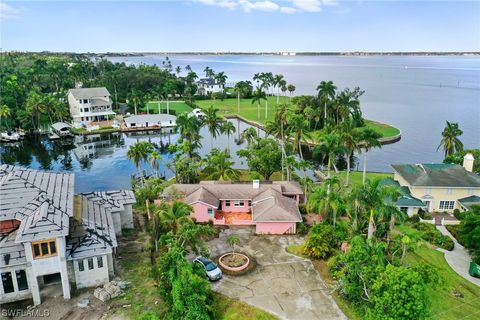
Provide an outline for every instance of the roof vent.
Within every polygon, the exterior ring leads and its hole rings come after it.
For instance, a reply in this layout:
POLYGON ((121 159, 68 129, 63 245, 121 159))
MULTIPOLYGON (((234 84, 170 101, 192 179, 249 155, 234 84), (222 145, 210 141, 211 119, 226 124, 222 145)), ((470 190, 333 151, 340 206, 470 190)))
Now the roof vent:
POLYGON ((255 180, 253 180, 253 184, 252 185, 253 189, 259 189, 260 185, 260 181, 257 179, 255 180))

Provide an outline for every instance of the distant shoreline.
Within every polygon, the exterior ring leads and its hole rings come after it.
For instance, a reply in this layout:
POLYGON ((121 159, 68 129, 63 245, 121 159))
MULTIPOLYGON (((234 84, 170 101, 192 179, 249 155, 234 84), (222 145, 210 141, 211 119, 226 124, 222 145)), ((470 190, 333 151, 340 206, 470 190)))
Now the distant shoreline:
POLYGON ((346 52, 295 52, 291 51, 281 52, 115 52, 95 53, 57 52, 43 51, 39 52, 31 51, 5 51, 0 53, 1 54, 17 53, 22 54, 31 54, 33 53, 40 54, 76 55, 85 55, 103 57, 128 57, 139 56, 160 55, 164 56, 173 55, 188 55, 209 56, 216 55, 220 56, 225 55, 252 56, 283 56, 287 57, 298 56, 479 56, 480 52, 471 51, 467 52, 426 52, 422 51, 402 52, 364 52, 360 51, 346 52))

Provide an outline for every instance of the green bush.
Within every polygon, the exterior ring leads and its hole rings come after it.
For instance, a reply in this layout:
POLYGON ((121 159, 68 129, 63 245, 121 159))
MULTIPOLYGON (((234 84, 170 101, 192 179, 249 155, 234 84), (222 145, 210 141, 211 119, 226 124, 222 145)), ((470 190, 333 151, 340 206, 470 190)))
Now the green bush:
POLYGON ((453 240, 449 237, 443 235, 440 231, 436 229, 435 225, 427 223, 416 223, 412 226, 423 233, 422 234, 421 238, 426 241, 432 243, 432 244, 449 251, 453 250, 454 246, 453 240))
POLYGON ((334 251, 338 246, 338 239, 335 230, 332 225, 324 223, 320 224, 314 225, 311 229, 303 248, 303 253, 311 257, 316 258, 326 258, 332 255, 334 251))
POLYGON ((454 209, 454 212, 453 213, 456 219, 459 220, 463 220, 465 213, 460 211, 459 209, 454 209))
POLYGON ((309 228, 306 224, 302 222, 298 222, 296 225, 296 228, 297 234, 301 235, 305 235, 308 234, 309 228))
POLYGON ((417 214, 416 214, 411 217, 407 218, 406 222, 409 223, 416 224, 414 223, 419 223, 420 221, 420 216, 417 214))

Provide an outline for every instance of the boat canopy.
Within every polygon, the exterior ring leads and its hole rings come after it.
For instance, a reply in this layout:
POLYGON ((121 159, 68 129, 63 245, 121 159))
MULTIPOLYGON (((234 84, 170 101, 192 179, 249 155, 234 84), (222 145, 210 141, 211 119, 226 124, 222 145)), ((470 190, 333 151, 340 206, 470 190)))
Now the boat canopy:
POLYGON ((52 128, 57 131, 69 131, 71 127, 69 124, 62 122, 59 122, 52 124, 52 128))

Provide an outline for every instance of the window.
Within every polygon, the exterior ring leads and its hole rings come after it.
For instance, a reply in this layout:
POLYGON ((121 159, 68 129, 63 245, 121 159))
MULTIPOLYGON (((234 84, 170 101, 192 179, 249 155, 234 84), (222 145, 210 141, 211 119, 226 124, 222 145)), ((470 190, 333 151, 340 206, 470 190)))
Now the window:
POLYGON ((88 269, 91 270, 94 268, 93 259, 94 258, 89 258, 87 261, 88 265, 88 269))
POLYGON ((208 215, 213 215, 214 213, 214 212, 213 208, 208 208, 207 211, 208 215))
POLYGON ((248 206, 251 207, 252 205, 252 200, 248 200, 248 206))
POLYGON ((13 283, 11 272, 4 272, 6 273, 1 273, 2 282, 4 291, 4 293, 10 293, 14 292, 14 288, 13 283))
POLYGON ((231 205, 231 201, 229 200, 225 200, 225 205, 226 207, 230 207, 231 205))
POLYGON ((103 257, 97 257, 97 264, 98 268, 103 268, 103 257))
POLYGON ((244 201, 242 200, 237 200, 234 202, 234 206, 237 207, 243 207, 244 205, 244 201))
POLYGON ((84 108, 84 112, 89 112, 89 108, 84 108))
POLYGON ((28 288, 28 284, 25 270, 17 270, 15 271, 16 275, 17 283, 19 291, 27 290, 28 288))
POLYGON ((56 240, 44 240, 42 241, 33 242, 32 245, 32 250, 34 259, 55 256, 57 255, 56 246, 56 240))
POLYGON ((84 99, 83 102, 83 103, 87 104, 85 103, 88 103, 88 99, 84 99))
POLYGON ((78 267, 79 271, 84 271, 84 261, 82 260, 80 260, 76 263, 78 263, 78 267))
POLYGON ((404 213, 407 213, 408 209, 408 207, 400 207, 400 211, 404 213))
POLYGON ((439 209, 442 210, 450 210, 454 209, 455 203, 455 201, 440 201, 440 204, 439 209))

